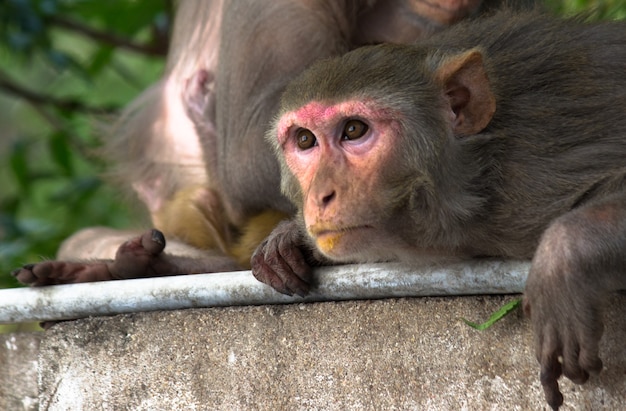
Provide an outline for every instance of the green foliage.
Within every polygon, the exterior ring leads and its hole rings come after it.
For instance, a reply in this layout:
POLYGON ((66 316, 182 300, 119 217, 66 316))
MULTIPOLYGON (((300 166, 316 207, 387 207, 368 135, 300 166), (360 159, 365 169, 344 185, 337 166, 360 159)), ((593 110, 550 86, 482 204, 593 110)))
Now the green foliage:
POLYGON ((61 241, 75 231, 85 226, 104 225, 114 227, 128 227, 135 218, 99 176, 107 170, 97 154, 102 144, 102 136, 94 126, 122 107, 157 79, 163 69, 163 58, 166 53, 170 18, 170 5, 167 1, 27 0, 4 0, 0 5, 0 90, 0 145, 0 247, 0 288, 18 285, 9 274, 11 270, 23 264, 53 257, 61 241))
POLYGON ((558 14, 567 16, 581 13, 590 15, 591 19, 606 20, 620 20, 626 18, 626 3, 622 0, 547 0, 546 5, 548 9, 558 14))
POLYGON ((107 1, 81 0, 5 0, 0 6, 0 30, 2 34, 2 42, 13 54, 29 60, 38 55, 42 57, 57 70, 69 69, 84 76, 88 80, 106 66, 114 55, 110 40, 117 40, 115 46, 128 46, 135 38, 144 37, 147 31, 153 31, 152 38, 143 43, 143 52, 150 52, 151 48, 157 50, 159 43, 166 41, 170 18, 164 3, 159 1, 139 1, 123 0, 107 1), (95 39, 96 52, 93 56, 92 64, 86 64, 67 51, 55 41, 55 28, 69 29, 75 33, 95 39))

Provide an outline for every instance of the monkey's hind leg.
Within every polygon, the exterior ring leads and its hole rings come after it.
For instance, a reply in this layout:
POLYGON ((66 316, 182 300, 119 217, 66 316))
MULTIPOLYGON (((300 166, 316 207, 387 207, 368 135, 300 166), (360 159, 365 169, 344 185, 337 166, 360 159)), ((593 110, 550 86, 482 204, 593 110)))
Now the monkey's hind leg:
MULTIPOLYGON (((164 276, 182 274, 207 273, 238 270, 242 268, 229 257, 198 250, 184 250, 183 255, 173 255, 162 252, 166 244, 163 234, 157 230, 151 230, 126 242, 119 247, 113 260, 78 261, 47 261, 40 263, 26 265, 12 273, 20 282, 34 286, 39 286, 136 278, 164 276)), ((181 251, 179 246, 177 251, 181 251)))

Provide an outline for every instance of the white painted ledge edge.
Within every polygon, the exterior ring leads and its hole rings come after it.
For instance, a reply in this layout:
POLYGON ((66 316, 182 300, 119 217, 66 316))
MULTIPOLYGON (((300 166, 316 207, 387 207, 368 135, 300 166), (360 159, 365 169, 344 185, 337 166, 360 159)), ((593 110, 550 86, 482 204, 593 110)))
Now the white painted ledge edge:
POLYGON ((316 268, 314 276, 316 284, 309 295, 305 297, 283 295, 256 280, 250 271, 229 272, 76 284, 0 290, 0 323, 8 323, 73 319, 96 316, 146 311, 225 306, 277 304, 306 302, 406 297, 474 295, 487 294, 515 294, 523 291, 530 263, 523 261, 507 261, 488 259, 479 259, 452 263, 405 264, 393 263, 346 265, 316 268))

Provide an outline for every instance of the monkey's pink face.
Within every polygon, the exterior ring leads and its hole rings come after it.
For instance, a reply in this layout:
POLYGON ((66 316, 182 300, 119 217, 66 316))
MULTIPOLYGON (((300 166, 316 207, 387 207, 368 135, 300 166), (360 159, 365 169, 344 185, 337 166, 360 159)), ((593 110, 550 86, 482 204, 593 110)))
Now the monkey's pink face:
POLYGON ((297 180, 304 195, 302 209, 307 231, 318 247, 328 257, 337 261, 362 260, 366 257, 373 258, 372 253, 388 235, 384 222, 385 199, 381 192, 383 170, 392 163, 400 132, 397 122, 391 119, 400 117, 372 103, 354 100, 331 105, 316 102, 312 102, 294 111, 284 114, 277 124, 277 137, 288 167, 297 180))

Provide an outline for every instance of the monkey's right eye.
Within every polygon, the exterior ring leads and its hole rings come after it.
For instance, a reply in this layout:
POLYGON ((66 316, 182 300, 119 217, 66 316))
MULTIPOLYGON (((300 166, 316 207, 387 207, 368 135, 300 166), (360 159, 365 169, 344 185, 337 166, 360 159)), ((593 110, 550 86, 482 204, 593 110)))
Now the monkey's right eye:
POLYGON ((314 134, 310 130, 306 129, 300 129, 297 133, 296 137, 297 139, 297 144, 300 149, 305 150, 309 149, 316 145, 316 138, 314 134))
POLYGON ((342 138, 346 140, 355 140, 363 137, 368 130, 368 126, 363 122, 359 120, 354 119, 347 122, 344 127, 343 134, 342 138))

